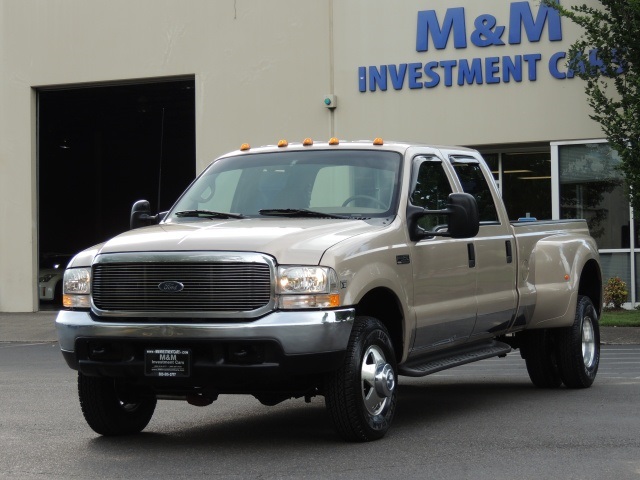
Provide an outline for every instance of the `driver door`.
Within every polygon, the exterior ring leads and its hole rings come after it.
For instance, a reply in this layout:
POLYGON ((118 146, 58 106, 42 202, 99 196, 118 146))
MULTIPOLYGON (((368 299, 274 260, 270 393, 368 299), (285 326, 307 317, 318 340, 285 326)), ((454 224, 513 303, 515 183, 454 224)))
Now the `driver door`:
MULTIPOLYGON (((473 245, 473 239, 453 239, 449 237, 434 236, 410 243, 413 270, 414 300, 417 325, 412 355, 418 356, 423 353, 458 344, 464 343, 470 336, 475 324, 477 308, 476 295, 476 271, 469 257, 469 244, 473 245)), ((449 194, 453 192, 451 178, 453 172, 448 170, 449 165, 436 156, 425 156, 414 157, 410 200, 411 204, 431 210, 440 210, 446 207, 449 194)), ((442 216, 428 215, 420 219, 419 226, 426 231, 436 231, 446 229, 446 217, 442 216)))

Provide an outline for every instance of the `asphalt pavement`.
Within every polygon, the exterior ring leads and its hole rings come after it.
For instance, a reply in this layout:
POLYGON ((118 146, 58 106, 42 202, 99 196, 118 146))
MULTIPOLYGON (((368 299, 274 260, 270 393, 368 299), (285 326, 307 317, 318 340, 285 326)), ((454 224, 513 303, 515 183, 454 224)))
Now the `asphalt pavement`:
MULTIPOLYGON (((33 313, 0 313, 0 342, 54 342, 58 340, 55 331, 55 319, 58 311, 42 311, 33 313)), ((601 327, 601 343, 607 345, 640 344, 640 328, 630 327, 601 327)))

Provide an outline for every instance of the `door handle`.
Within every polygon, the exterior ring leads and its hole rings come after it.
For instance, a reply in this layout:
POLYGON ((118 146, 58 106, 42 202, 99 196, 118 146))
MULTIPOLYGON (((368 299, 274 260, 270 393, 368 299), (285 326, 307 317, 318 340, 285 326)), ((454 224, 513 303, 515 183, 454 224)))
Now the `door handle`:
POLYGON ((467 244, 468 256, 468 260, 469 268, 474 268, 476 264, 475 250, 474 245, 473 243, 469 243, 467 244))
POLYGON ((511 242, 512 241, 509 240, 505 241, 506 255, 507 262, 508 264, 512 263, 513 259, 512 248, 511 242))

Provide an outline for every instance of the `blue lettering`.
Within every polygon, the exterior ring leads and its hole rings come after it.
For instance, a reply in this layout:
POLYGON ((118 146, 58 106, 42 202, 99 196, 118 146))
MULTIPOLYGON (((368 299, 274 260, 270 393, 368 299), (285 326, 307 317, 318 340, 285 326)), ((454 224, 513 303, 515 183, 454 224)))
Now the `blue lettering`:
POLYGON ((598 49, 592 49, 589 52, 590 75, 597 75, 596 70, 600 70, 600 74, 607 75, 607 69, 602 60, 598 55, 598 49))
POLYGON ((425 88, 432 88, 436 86, 440 83, 440 76, 434 69, 439 66, 438 62, 433 61, 428 63, 424 67, 424 71, 425 75, 431 79, 431 80, 424 82, 425 88))
POLYGON ((452 78, 452 73, 453 67, 457 66, 457 61, 455 60, 451 60, 447 61, 442 61, 441 60, 440 65, 445 71, 445 80, 444 82, 445 86, 449 87, 453 85, 452 78))
POLYGON ((499 65, 500 59, 499 57, 486 57, 485 60, 485 79, 487 84, 499 83, 500 81, 499 73, 500 69, 499 65))
POLYGON ((474 82, 478 84, 482 84, 483 82, 482 63, 480 58, 474 58, 471 62, 471 66, 470 68, 469 63, 466 59, 462 59, 459 61, 458 80, 458 85, 462 86, 465 82, 469 84, 473 84, 474 82))
POLYGON ((551 56, 549 63, 549 71, 552 76, 557 79, 563 79, 567 78, 567 74, 564 73, 559 70, 557 65, 559 60, 566 57, 566 52, 558 52, 551 56))
POLYGON ((548 33, 550 41, 558 41, 562 40, 561 22, 559 12, 554 9, 541 5, 535 21, 528 1, 512 2, 510 12, 509 35, 509 44, 521 44, 522 29, 523 25, 527 37, 530 42, 539 42, 545 25, 548 20, 548 33))
POLYGON ((568 62, 568 70, 567 74, 568 78, 573 78, 576 73, 581 74, 585 72, 586 70, 585 64, 581 55, 574 57, 570 58, 568 62))
POLYGON ((379 70, 374 66, 369 66, 369 90, 373 92, 376 91, 376 87, 383 91, 387 91, 387 68, 385 65, 381 65, 379 70))
POLYGON ((401 90, 403 86, 406 73, 407 69, 407 64, 400 64, 399 66, 393 65, 388 66, 389 70, 389 74, 394 90, 401 90))
POLYGON ((517 82, 522 82, 522 58, 521 54, 514 57, 515 61, 514 63, 511 58, 507 56, 502 56, 503 72, 503 83, 509 83, 511 77, 517 82))
POLYGON ((410 63, 409 66, 409 87, 412 89, 418 89, 423 88, 423 83, 418 81, 422 76, 421 70, 422 68, 422 63, 410 63))
POLYGON ((360 67, 358 68, 359 86, 359 91, 361 92, 365 92, 366 90, 366 67, 360 67))
POLYGON ((528 79, 531 81, 536 81, 537 77, 537 63, 541 58, 541 54, 527 54, 522 56, 524 60, 528 65, 528 79))
POLYGON ((471 42, 478 47, 485 47, 495 45, 504 45, 504 43, 501 39, 502 34, 504 33, 505 27, 503 26, 497 26, 497 21, 495 17, 487 14, 488 15, 480 15, 474 22, 475 29, 471 36, 471 42))
POLYGON ((435 10, 419 11, 417 21, 416 50, 420 52, 424 51, 428 51, 428 37, 431 36, 434 45, 436 49, 445 49, 453 29, 454 45, 456 49, 467 48, 466 33, 466 27, 464 11, 464 7, 453 8, 447 9, 442 27, 441 29, 435 10))
POLYGON ((628 66, 626 60, 623 58, 625 57, 621 58, 618 56, 618 52, 615 48, 611 50, 612 57, 611 61, 612 65, 612 69, 614 65, 618 65, 618 66, 615 71, 615 74, 619 75, 625 72, 625 70, 628 66))

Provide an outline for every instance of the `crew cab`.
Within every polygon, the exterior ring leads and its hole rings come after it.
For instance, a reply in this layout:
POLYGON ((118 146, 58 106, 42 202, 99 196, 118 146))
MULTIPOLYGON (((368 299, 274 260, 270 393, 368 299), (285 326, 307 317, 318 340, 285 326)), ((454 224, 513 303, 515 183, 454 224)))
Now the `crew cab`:
POLYGON ((151 419, 158 399, 184 400, 195 406, 209 405, 222 394, 250 394, 268 406, 287 399, 322 395, 335 430, 346 440, 365 441, 383 438, 394 418, 399 376, 417 377, 520 349, 532 382, 540 388, 587 388, 595 381, 600 355, 598 320, 602 306, 602 283, 598 251, 584 220, 510 221, 488 166, 477 151, 464 148, 375 141, 347 142, 333 138, 328 142, 305 142, 255 148, 246 145, 213 161, 168 211, 154 215, 145 199, 134 203, 131 214, 131 230, 75 255, 64 274, 64 307, 56 321, 60 347, 68 365, 78 371, 79 399, 87 424, 100 435, 140 433, 151 419))

